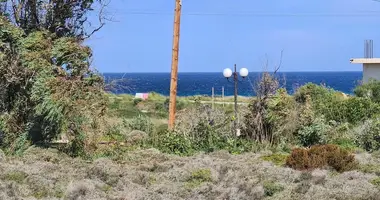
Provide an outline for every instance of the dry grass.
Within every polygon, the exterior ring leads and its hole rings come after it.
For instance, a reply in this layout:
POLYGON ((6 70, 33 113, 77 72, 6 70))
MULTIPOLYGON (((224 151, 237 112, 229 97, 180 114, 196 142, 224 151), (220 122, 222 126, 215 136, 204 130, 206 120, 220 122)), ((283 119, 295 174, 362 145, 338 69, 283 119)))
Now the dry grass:
MULTIPOLYGON (((231 155, 223 151, 215 152, 209 155, 201 154, 190 157, 180 157, 164 154, 154 149, 142 150, 126 153, 117 163, 106 158, 101 158, 92 162, 70 158, 53 150, 30 148, 23 157, 7 157, 5 161, 0 163, 0 199, 66 199, 70 200, 89 199, 93 200, 102 199, 120 200, 125 199, 131 200, 146 199, 200 199, 279 199, 283 200, 304 199, 316 199, 320 200, 329 199, 377 199, 380 194, 378 176, 373 173, 367 173, 356 171, 350 171, 341 174, 319 169, 309 172, 303 172, 275 165, 262 159, 263 154, 248 153, 241 155, 231 155)), ((365 155, 366 160, 377 161, 365 155)))

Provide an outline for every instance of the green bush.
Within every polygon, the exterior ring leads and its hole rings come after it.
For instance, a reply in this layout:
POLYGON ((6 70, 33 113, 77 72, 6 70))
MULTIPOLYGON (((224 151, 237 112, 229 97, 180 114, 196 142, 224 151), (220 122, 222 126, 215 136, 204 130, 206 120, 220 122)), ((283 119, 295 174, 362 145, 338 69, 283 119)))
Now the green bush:
POLYGON ((268 196, 272 196, 276 193, 278 193, 284 190, 284 187, 283 186, 272 181, 268 181, 264 182, 263 186, 265 195, 268 196))
POLYGON ((286 161, 286 160, 288 156, 287 154, 281 154, 275 153, 277 154, 266 155, 268 156, 262 156, 261 158, 266 161, 269 161, 273 163, 278 166, 282 166, 285 165, 286 161))
POLYGON ((129 120, 124 119, 123 122, 124 126, 132 130, 139 130, 148 133, 152 132, 154 128, 154 124, 151 122, 150 118, 144 115, 141 114, 129 120))
POLYGON ((253 142, 249 140, 243 138, 222 136, 218 134, 215 130, 215 128, 204 122, 199 122, 198 126, 193 130, 198 132, 195 135, 198 137, 193 137, 184 134, 180 132, 171 132, 164 129, 154 134, 151 134, 149 139, 148 144, 158 149, 163 152, 182 156, 186 156, 191 155, 197 152, 204 152, 208 153, 223 149, 228 151, 233 154, 238 154, 252 150, 253 142))
POLYGON ((336 91, 332 89, 328 88, 324 86, 317 85, 312 83, 308 83, 303 86, 299 88, 298 89, 295 93, 294 96, 295 100, 300 103, 305 103, 307 99, 308 95, 312 100, 314 102, 323 102, 327 99, 329 99, 333 96, 336 91))
POLYGON ((338 92, 332 89, 317 85, 309 83, 299 88, 294 95, 295 100, 300 103, 304 105, 307 101, 307 99, 309 96, 311 101, 313 110, 317 116, 322 116, 328 121, 335 121, 339 123, 349 122, 350 123, 355 124, 363 120, 371 118, 379 114, 380 112, 380 106, 373 99, 369 98, 365 98, 365 95, 363 95, 363 87, 369 87, 367 86, 360 86, 355 90, 358 97, 353 97, 345 98, 338 92))
POLYGON ((347 138, 338 138, 334 140, 333 143, 334 144, 338 145, 340 148, 346 150, 351 151, 351 152, 359 149, 357 145, 356 145, 354 140, 347 138))
POLYGON ((148 143, 149 141, 149 144, 158 149, 162 152, 166 153, 179 155, 182 156, 189 156, 191 155, 195 152, 193 144, 191 140, 183 135, 179 133, 168 131, 164 131, 157 133, 154 137, 150 137, 148 143))
MULTIPOLYGON (((0 91, 0 117, 3 125, 4 137, 3 147, 10 153, 19 153, 29 144, 52 141, 64 133, 70 141, 76 140, 79 134, 84 133, 88 135, 99 132, 96 125, 99 119, 104 117, 107 105, 104 89, 104 82, 102 77, 95 71, 90 68, 92 55, 90 47, 85 46, 74 37, 69 37, 69 34, 63 34, 68 37, 61 37, 45 30, 41 27, 26 30, 19 27, 0 14, 0 91)), ((88 147, 86 142, 84 149, 88 147)))
POLYGON ((359 146, 368 151, 375 151, 380 150, 380 120, 376 119, 372 119, 374 120, 368 120, 364 122, 361 126, 357 127, 355 132, 356 136, 356 141, 359 146))
POLYGON ((285 143, 293 142, 294 138, 294 134, 296 133, 299 128, 300 124, 299 117, 299 111, 297 103, 292 96, 288 95, 286 89, 280 88, 276 93, 268 102, 267 107, 267 112, 265 112, 265 120, 271 127, 273 134, 273 140, 274 144, 285 143))
POLYGON ((288 142, 293 139, 294 132, 296 132, 299 125, 297 104, 291 96, 287 94, 286 90, 282 88, 276 91, 267 93, 265 87, 271 88, 272 83, 276 84, 277 80, 269 75, 266 74, 267 78, 262 80, 264 85, 267 85, 262 88, 268 97, 263 96, 259 98, 254 98, 248 107, 249 111, 244 117, 244 123, 243 134, 247 136, 251 139, 263 143, 269 143, 272 145, 276 145, 282 142, 288 142))
POLYGON ((300 143, 304 146, 309 146, 319 144, 325 144, 327 140, 328 134, 331 129, 331 126, 327 124, 323 118, 316 118, 312 123, 310 126, 306 126, 301 128, 298 132, 298 138, 300 143))
POLYGON ((359 97, 367 98, 374 102, 379 103, 380 103, 380 82, 376 80, 372 79, 367 83, 359 86, 354 89, 354 94, 359 97))
POLYGON ((202 183, 207 182, 211 182, 212 180, 211 174, 211 170, 209 169, 198 169, 200 170, 196 170, 192 171, 192 172, 186 183, 186 187, 190 189, 195 188, 201 185, 202 183))
POLYGON ((380 177, 378 177, 373 179, 369 182, 372 184, 377 187, 380 187, 380 177))
POLYGON ((352 97, 344 101, 342 110, 345 115, 344 118, 346 119, 343 121, 346 121, 350 123, 355 124, 362 121, 373 117, 379 114, 380 112, 380 108, 379 104, 375 103, 370 99, 359 97, 352 97))
POLYGON ((339 95, 337 91, 326 87, 317 85, 309 83, 298 89, 294 95, 295 100, 300 103, 303 104, 307 103, 307 99, 310 99, 313 112, 318 116, 323 116, 328 121, 333 120, 339 122, 345 121, 344 107, 343 98, 339 95))
POLYGON ((367 164, 363 165, 360 165, 358 170, 364 173, 372 173, 378 175, 376 176, 380 176, 380 166, 376 164, 367 164))

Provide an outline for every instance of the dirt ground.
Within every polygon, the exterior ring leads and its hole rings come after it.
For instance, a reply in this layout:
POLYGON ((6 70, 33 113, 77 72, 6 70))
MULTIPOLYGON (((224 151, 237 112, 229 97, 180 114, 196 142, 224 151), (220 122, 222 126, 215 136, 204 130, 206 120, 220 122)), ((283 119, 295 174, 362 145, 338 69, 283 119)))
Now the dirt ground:
MULTIPOLYGON (((302 172, 283 167, 277 166, 261 159, 261 155, 268 154, 264 152, 260 154, 250 153, 239 155, 231 155, 223 151, 213 153, 208 155, 200 154, 190 157, 181 157, 159 153, 156 149, 140 150, 126 154, 121 161, 117 162, 102 157, 92 162, 83 160, 78 158, 74 159, 58 153, 54 150, 42 149, 32 147, 21 157, 6 157, 0 153, 0 200, 33 199, 42 199, 95 200, 100 199, 123 200, 152 200, 193 199, 199 200, 206 199, 233 200, 257 199, 306 200, 325 200, 329 199, 344 200, 376 200, 380 199, 380 191, 377 182, 378 176, 370 170, 366 173, 355 171, 346 172, 341 174, 328 170, 315 170, 311 172, 302 172)), ((357 155, 358 160, 363 164, 374 166, 378 166, 379 160, 368 154, 357 155)))

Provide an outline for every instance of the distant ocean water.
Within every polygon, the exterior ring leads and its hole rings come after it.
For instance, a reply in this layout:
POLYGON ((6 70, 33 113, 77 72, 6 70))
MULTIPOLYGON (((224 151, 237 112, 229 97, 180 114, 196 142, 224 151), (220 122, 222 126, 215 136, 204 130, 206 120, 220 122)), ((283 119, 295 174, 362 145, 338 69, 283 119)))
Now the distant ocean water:
MULTIPOLYGON (((309 82, 317 84, 322 84, 334 89, 348 94, 352 94, 354 88, 359 84, 362 77, 362 72, 283 72, 277 74, 281 80, 281 84, 284 84, 289 93, 293 93, 297 88, 309 82)), ((170 73, 103 73, 107 84, 114 80, 113 86, 109 91, 116 94, 130 94, 150 92, 156 92, 165 95, 169 95, 170 85, 170 73)), ((225 96, 232 96, 234 91, 234 86, 232 82, 229 82, 224 78, 222 73, 178 73, 178 89, 177 94, 180 96, 205 95, 212 95, 212 87, 214 87, 215 95, 222 95, 222 87, 224 87, 225 96)), ((251 72, 248 78, 238 83, 238 94, 242 96, 254 96, 255 94, 252 88, 252 84, 260 77, 261 73, 257 72, 251 72)))

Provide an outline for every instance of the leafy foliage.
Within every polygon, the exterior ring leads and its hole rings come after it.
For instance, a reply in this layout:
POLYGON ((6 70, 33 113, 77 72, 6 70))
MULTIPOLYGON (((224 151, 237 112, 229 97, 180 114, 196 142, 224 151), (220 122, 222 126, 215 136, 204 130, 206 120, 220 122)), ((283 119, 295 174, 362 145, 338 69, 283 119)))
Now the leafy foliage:
POLYGON ((75 37, 81 39, 88 37, 101 28, 105 22, 105 16, 103 15, 103 11, 106 4, 101 0, 87 0, 65 1, 30 0, 20 1, 0 0, 0 15, 6 16, 19 27, 24 30, 27 35, 36 31, 46 30, 60 37, 75 37), (90 13, 95 11, 94 7, 100 5, 100 9, 96 10, 99 16, 99 22, 98 27, 94 28, 88 25, 87 17, 90 13), (90 31, 89 27, 92 28, 90 31))
POLYGON ((371 79, 368 83, 361 85, 355 88, 354 92, 356 96, 370 99, 372 101, 378 103, 380 103, 380 82, 376 80, 371 79))
POLYGON ((316 118, 312 123, 311 125, 302 127, 298 132, 298 136, 300 143, 304 146, 309 146, 317 144, 325 144, 327 141, 328 134, 331 128, 331 126, 327 124, 323 118, 316 118))
POLYGON ((365 121, 362 125, 357 128, 355 133, 356 135, 356 142, 357 142, 359 146, 368 151, 375 151, 380 150, 380 121, 376 119, 372 119, 374 120, 369 120, 365 121))
POLYGON ((200 170, 195 170, 191 172, 191 176, 188 179, 186 185, 186 187, 190 189, 200 186, 202 183, 207 182, 211 182, 212 180, 211 174, 211 170, 209 169, 198 169, 200 170))
POLYGON ((285 189, 284 186, 283 186, 272 181, 266 181, 266 183, 265 181, 263 185, 264 189, 264 192, 266 196, 273 196, 273 195, 282 191, 285 189))
POLYGON ((184 135, 173 132, 167 131, 163 131, 152 137, 148 138, 150 139, 149 143, 160 150, 165 153, 170 153, 182 156, 188 156, 193 154, 194 153, 194 149, 192 141, 188 138, 187 139, 184 135))
POLYGON ((106 100, 104 96, 102 78, 90 69, 91 50, 70 38, 59 37, 44 31, 33 32, 28 35, 22 30, 14 26, 5 17, 0 17, 0 89, 0 117, 5 138, 3 142, 4 146, 8 147, 10 152, 15 152, 22 147, 16 143, 29 140, 35 142, 52 140, 63 133, 69 140, 75 142, 68 148, 72 150, 87 147, 89 141, 80 136, 81 145, 77 144, 77 137, 84 134, 89 135, 95 132, 99 117, 103 116, 106 108, 106 100), (17 138, 24 138, 23 141, 17 138))
MULTIPOLYGON (((275 113, 284 113, 283 110, 271 113, 272 115, 268 114, 269 112, 270 100, 272 96, 276 94, 276 93, 279 88, 279 82, 275 75, 268 72, 264 72, 259 82, 256 83, 255 88, 257 98, 253 99, 249 106, 250 111, 245 117, 245 127, 246 127, 244 131, 245 135, 253 140, 261 142, 268 142, 272 144, 276 143, 279 139, 275 137, 274 132, 275 125, 273 123, 277 117, 284 117, 282 116, 276 116, 275 113)), ((276 103, 272 103, 272 108, 283 109, 282 107, 277 106, 278 102, 276 103)))
POLYGON ((132 130, 136 130, 143 131, 147 133, 149 133, 153 131, 154 127, 153 123, 151 122, 150 118, 144 115, 139 114, 139 115, 135 117, 130 120, 128 120, 124 119, 124 126, 132 130))
POLYGON ((276 165, 281 166, 285 165, 286 161, 286 160, 288 156, 287 154, 282 154, 277 153, 273 154, 260 157, 263 159, 263 160, 272 162, 276 165))

